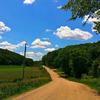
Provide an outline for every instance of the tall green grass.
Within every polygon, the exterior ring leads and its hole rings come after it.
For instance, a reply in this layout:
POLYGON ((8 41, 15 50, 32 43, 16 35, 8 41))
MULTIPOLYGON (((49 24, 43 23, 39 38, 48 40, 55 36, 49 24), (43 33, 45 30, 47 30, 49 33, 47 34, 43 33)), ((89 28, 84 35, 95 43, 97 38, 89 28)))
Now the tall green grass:
POLYGON ((40 67, 25 67, 25 77, 26 78, 22 79, 22 74, 23 68, 20 66, 0 66, 0 100, 1 100, 10 96, 21 93, 30 89, 33 89, 38 87, 50 81, 51 80, 49 75, 44 68, 40 67))

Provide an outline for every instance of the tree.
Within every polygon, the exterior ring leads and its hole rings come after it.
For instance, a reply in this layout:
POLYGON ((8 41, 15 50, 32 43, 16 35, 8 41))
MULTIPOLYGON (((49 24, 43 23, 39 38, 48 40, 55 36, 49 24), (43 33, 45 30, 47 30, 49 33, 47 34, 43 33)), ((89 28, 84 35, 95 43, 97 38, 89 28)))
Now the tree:
POLYGON ((96 77, 100 77, 100 41, 96 43, 92 43, 82 44, 78 45, 68 46, 64 48, 56 50, 57 51, 50 52, 42 58, 42 60, 43 64, 51 68, 55 68, 59 69, 63 71, 67 77, 68 77, 72 76, 70 77, 82 78, 80 77, 84 74, 89 75, 96 77))
POLYGON ((97 58, 94 62, 93 60, 92 68, 92 72, 94 77, 100 77, 100 58, 97 58))
POLYGON ((66 4, 61 8, 67 11, 68 10, 70 10, 72 14, 72 17, 71 15, 70 20, 75 20, 77 18, 82 18, 86 15, 89 15, 86 22, 84 24, 88 21, 89 18, 95 18, 99 21, 94 22, 94 26, 95 24, 94 29, 97 33, 100 33, 100 0, 70 0, 66 3, 68 4, 66 4))
POLYGON ((96 32, 96 33, 100 33, 100 22, 94 22, 95 24, 95 26, 93 27, 96 32))

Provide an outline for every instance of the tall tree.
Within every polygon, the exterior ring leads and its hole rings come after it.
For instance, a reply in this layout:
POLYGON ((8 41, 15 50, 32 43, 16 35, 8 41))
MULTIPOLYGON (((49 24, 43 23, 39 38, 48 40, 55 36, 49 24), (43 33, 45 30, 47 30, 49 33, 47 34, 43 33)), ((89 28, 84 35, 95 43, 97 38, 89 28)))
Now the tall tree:
POLYGON ((61 8, 67 11, 68 10, 69 10, 73 13, 72 14, 70 18, 70 20, 75 20, 77 18, 82 18, 86 15, 88 15, 88 17, 85 23, 84 24, 88 21, 89 18, 95 18, 98 20, 93 22, 94 23, 94 27, 93 27, 96 32, 99 33, 100 33, 100 0, 68 0, 68 2, 61 8))

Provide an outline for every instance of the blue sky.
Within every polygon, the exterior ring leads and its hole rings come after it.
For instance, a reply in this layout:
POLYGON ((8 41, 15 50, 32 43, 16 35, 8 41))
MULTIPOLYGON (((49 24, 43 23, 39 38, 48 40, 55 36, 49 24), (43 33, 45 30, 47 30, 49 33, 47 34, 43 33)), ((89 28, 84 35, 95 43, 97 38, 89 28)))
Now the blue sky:
POLYGON ((30 57, 34 59, 35 60, 41 59, 42 56, 48 52, 60 48, 64 47, 68 45, 78 44, 91 42, 95 42, 100 40, 100 36, 98 35, 94 32, 92 32, 92 29, 91 29, 93 25, 91 22, 85 26, 82 25, 82 23, 83 19, 78 19, 74 21, 68 21, 69 18, 71 14, 70 11, 66 12, 62 10, 59 9, 59 7, 67 2, 67 0, 0 0, 0 48, 7 49, 18 53, 23 54, 24 41, 27 41, 28 46, 27 51, 27 57, 30 57))

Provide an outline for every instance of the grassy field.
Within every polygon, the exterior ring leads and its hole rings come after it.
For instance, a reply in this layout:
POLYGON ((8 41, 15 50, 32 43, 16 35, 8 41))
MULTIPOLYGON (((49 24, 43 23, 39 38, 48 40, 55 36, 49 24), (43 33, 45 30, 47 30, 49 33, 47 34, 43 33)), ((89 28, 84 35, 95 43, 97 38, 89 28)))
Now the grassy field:
POLYGON ((40 67, 25 67, 25 77, 22 81, 23 69, 21 66, 0 66, 0 100, 4 100, 3 99, 13 95, 21 93, 28 90, 36 88, 50 81, 51 80, 49 75, 45 70, 44 68, 40 67))

